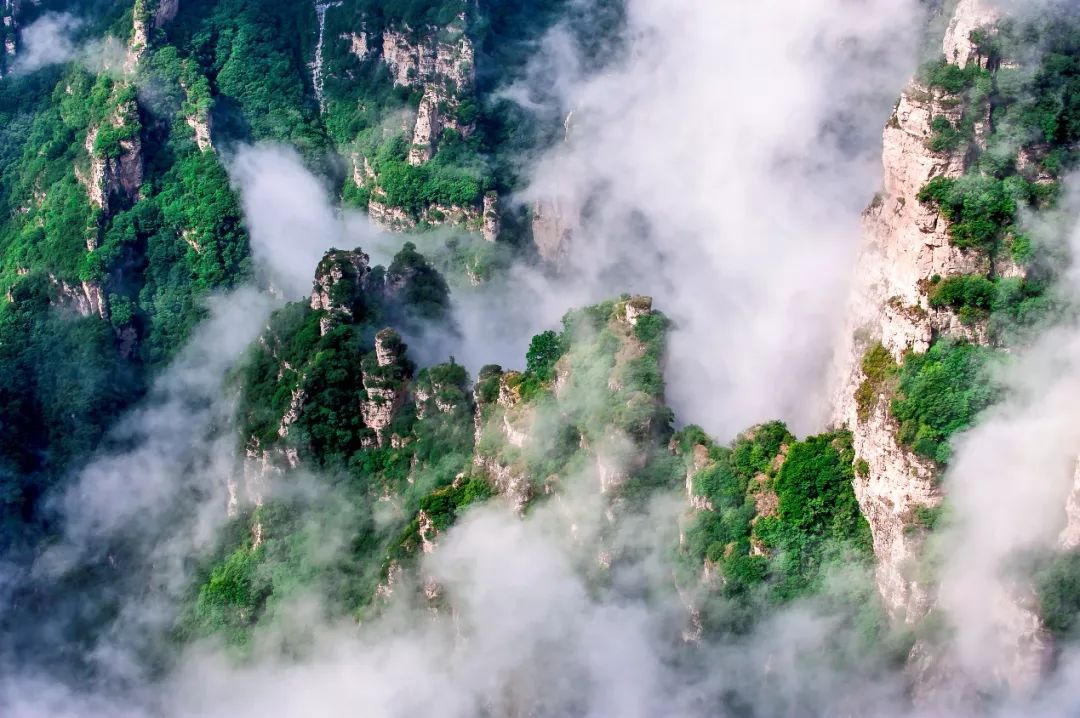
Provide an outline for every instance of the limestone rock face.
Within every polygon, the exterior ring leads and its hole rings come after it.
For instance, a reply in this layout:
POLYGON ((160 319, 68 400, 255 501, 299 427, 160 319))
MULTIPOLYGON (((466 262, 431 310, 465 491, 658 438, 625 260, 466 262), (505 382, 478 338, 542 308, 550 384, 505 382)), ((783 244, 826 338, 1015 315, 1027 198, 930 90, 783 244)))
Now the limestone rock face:
POLYGON ((483 205, 483 223, 481 229, 481 234, 486 241, 493 242, 497 240, 501 227, 499 212, 499 201, 498 194, 493 191, 487 193, 484 198, 483 205))
MULTIPOLYGON (((930 179, 960 177, 966 168, 963 152, 934 152, 929 146, 932 119, 942 115, 954 124, 970 120, 988 132, 988 108, 977 109, 981 116, 963 117, 963 103, 950 102, 937 90, 913 82, 906 88, 883 135, 884 187, 863 216, 863 243, 857 263, 846 343, 838 354, 833 421, 851 429, 856 456, 866 463, 854 481, 855 496, 871 528, 876 559, 876 582, 891 617, 914 625, 935 610, 934 587, 916 571, 926 533, 920 528, 919 513, 940 505, 945 497, 936 475, 940 469, 897 443, 897 426, 890 414, 886 389, 861 406, 855 395, 865 378, 861 365, 864 352, 878 340, 899 361, 906 351, 925 352, 936 337, 948 336, 982 344, 989 342, 985 326, 964 326, 952 312, 930 307, 927 294, 934 278, 976 273, 986 275, 995 269, 983 255, 951 246, 947 221, 933 208, 920 204, 917 195, 930 179)), ((908 666, 917 702, 947 716, 953 704, 969 711, 977 695, 1004 687, 1021 692, 1034 683, 1045 668, 1049 644, 1027 592, 1017 586, 990 597, 997 644, 1009 652, 980 675, 973 662, 961 656, 966 647, 920 641, 910 653, 908 666)), ((999 18, 982 0, 959 0, 942 47, 948 61, 962 66, 972 61, 987 65, 969 38, 972 32, 999 18)), ((1068 528, 1061 541, 1080 541, 1080 529, 1068 528)), ((1023 271, 1002 265, 1004 271, 1023 271)))
POLYGON ((571 239, 571 228, 570 219, 572 212, 568 202, 556 199, 538 201, 533 204, 531 226, 533 242, 540 257, 547 262, 554 265, 562 264, 567 256, 571 239))
POLYGON ((430 31, 418 40, 411 38, 409 33, 389 29, 383 32, 383 59, 390 70, 396 85, 414 87, 440 80, 451 81, 457 89, 469 88, 475 80, 475 53, 472 43, 464 33, 464 18, 460 18, 442 32, 430 31), (440 35, 446 35, 450 39, 440 39, 440 35))
POLYGON ((209 115, 204 118, 192 115, 185 118, 185 122, 194 131, 196 143, 200 150, 204 152, 212 148, 211 131, 211 119, 209 115))
POLYGON ((1067 523, 1059 538, 1060 547, 1065 550, 1071 550, 1080 546, 1080 461, 1078 461, 1074 477, 1074 485, 1067 500, 1066 509, 1066 515, 1067 523))
POLYGON ((978 49, 970 40, 971 33, 981 28, 994 25, 1000 18, 999 12, 986 0, 960 0, 947 29, 943 44, 943 50, 947 61, 963 68, 970 61, 974 61, 984 67, 987 59, 979 55, 978 49))
POLYGON ((288 436, 291 426, 299 419, 307 394, 303 387, 303 378, 300 379, 299 386, 292 391, 289 407, 279 423, 278 436, 284 438, 288 436))
POLYGON ((49 282, 57 292, 57 304, 62 307, 73 311, 80 316, 85 317, 96 315, 108 322, 110 316, 106 296, 100 284, 94 280, 84 281, 79 284, 73 285, 58 279, 54 275, 49 275, 49 282))
POLYGON ((358 248, 350 251, 342 250, 331 250, 327 252, 317 269, 309 304, 313 310, 327 312, 320 323, 320 329, 323 336, 338 321, 343 319, 352 320, 363 303, 363 294, 370 272, 369 257, 358 248))
POLYGON ((369 50, 369 40, 367 31, 363 31, 356 33, 352 33, 341 35, 342 39, 349 40, 350 50, 358 59, 363 60, 367 57, 369 50))
POLYGON ((408 160, 414 166, 423 164, 434 156, 439 138, 444 128, 456 130, 466 137, 473 131, 473 126, 460 124, 457 119, 460 97, 472 89, 475 81, 475 53, 472 43, 464 32, 464 17, 460 17, 446 28, 429 28, 417 35, 411 32, 388 29, 383 34, 382 59, 390 70, 396 85, 423 88, 423 94, 412 133, 412 146, 408 160))
POLYGON ((375 432, 377 445, 382 446, 387 443, 388 437, 386 430, 407 398, 409 371, 406 367, 405 346, 397 332, 387 327, 375 336, 374 363, 367 357, 363 365, 363 384, 366 396, 361 405, 361 412, 365 425, 375 432))
POLYGON ((397 412, 404 404, 407 394, 404 386, 396 386, 384 381, 379 377, 365 373, 363 380, 367 398, 362 404, 361 411, 365 425, 375 432, 377 444, 381 446, 385 445, 387 440, 386 431, 397 412))
POLYGON ((377 363, 380 367, 388 366, 399 362, 403 359, 404 345, 399 334, 391 328, 384 328, 375 336, 375 348, 377 363))
POLYGON ((624 314, 625 321, 632 326, 636 326, 639 320, 643 317, 652 313, 652 298, 645 296, 636 296, 626 301, 625 305, 624 314))
POLYGON ((423 164, 430 160, 434 154, 435 144, 442 130, 442 120, 439 110, 440 97, 432 85, 425 90, 419 107, 413 135, 412 144, 408 159, 410 164, 416 166, 423 164))
POLYGON ((144 3, 137 3, 133 17, 132 33, 128 45, 123 67, 125 73, 129 75, 135 72, 148 47, 149 37, 147 26, 147 18, 144 3))
MULTIPOLYGON (((103 214, 109 214, 111 199, 118 198, 128 202, 133 202, 139 199, 143 177, 143 161, 141 140, 138 131, 128 138, 120 140, 116 156, 103 156, 95 150, 100 129, 91 127, 86 138, 85 147, 90 157, 90 168, 85 174, 77 169, 76 175, 86 188, 90 203, 102 210, 103 214)), ((139 123, 136 101, 132 100, 119 106, 109 121, 114 129, 139 123)))
MULTIPOLYGON (((858 258, 846 343, 839 354, 833 421, 851 428, 856 455, 870 464, 869 474, 856 480, 855 493, 871 527, 877 559, 877 583, 892 616, 916 622, 929 607, 927 592, 911 578, 911 566, 922 541, 920 533, 905 530, 918 507, 936 507, 944 497, 933 476, 934 467, 897 444, 895 426, 881 397, 868 418, 860 422, 855 394, 862 381, 861 357, 872 343, 879 340, 898 362, 906 351, 926 352, 935 336, 948 336, 985 342, 985 327, 965 327, 951 311, 931 309, 926 292, 931 278, 990 271, 987 260, 975 252, 951 247, 947 221, 934 209, 919 202, 917 194, 933 177, 959 178, 966 169, 963 152, 936 153, 929 148, 932 118, 943 115, 956 124, 961 118, 962 107, 945 101, 941 93, 913 81, 904 91, 883 134, 884 188, 863 215, 863 244, 858 258)), ((985 22, 980 3, 962 0, 950 25, 950 34, 945 40, 946 51, 962 51, 965 62, 971 51, 969 32, 985 22)))
POLYGON ((399 232, 416 227, 416 221, 402 208, 389 206, 379 199, 376 191, 368 205, 368 213, 371 220, 376 226, 388 232, 399 232))

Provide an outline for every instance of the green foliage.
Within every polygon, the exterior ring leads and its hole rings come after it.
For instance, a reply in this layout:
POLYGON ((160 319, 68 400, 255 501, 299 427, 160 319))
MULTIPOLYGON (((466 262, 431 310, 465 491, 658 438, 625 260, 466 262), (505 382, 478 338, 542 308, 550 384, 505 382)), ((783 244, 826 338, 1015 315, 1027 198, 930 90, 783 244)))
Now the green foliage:
POLYGON ((919 455, 943 464, 948 462, 951 453, 949 438, 972 425, 977 414, 994 402, 999 393, 988 368, 995 354, 992 350, 970 344, 943 340, 935 343, 926 354, 906 354, 899 375, 896 394, 892 402, 892 413, 900 424, 897 439, 919 455))
POLYGON ((777 476, 775 488, 779 501, 779 517, 784 523, 806 535, 827 535, 839 539, 857 540, 863 548, 869 548, 868 526, 862 518, 852 488, 854 458, 850 435, 841 432, 812 437, 792 445, 777 476))
POLYGON ((446 319, 450 308, 449 289, 445 280, 417 250, 416 245, 407 241, 386 270, 386 283, 396 300, 409 316, 431 321, 446 319))
POLYGON ((970 63, 963 68, 948 62, 946 58, 942 57, 937 60, 923 66, 920 71, 919 77, 928 87, 941 89, 950 94, 960 94, 975 87, 979 79, 988 76, 988 72, 976 63, 970 63))
MULTIPOLYGON (((871 555, 869 526, 859 512, 852 486, 855 459, 849 433, 839 432, 796 441, 783 424, 775 422, 758 427, 737 439, 729 449, 709 447, 710 463, 693 476, 693 493, 706 501, 709 508, 699 510, 687 530, 681 555, 692 576, 705 559, 717 565, 724 578, 722 593, 730 598, 754 602, 758 590, 765 590, 774 601, 787 601, 818 589, 824 566, 834 561, 867 561, 871 555), (759 515, 759 507, 776 506, 759 515)), ((675 436, 681 446, 694 435, 675 436)))
POLYGON ((855 394, 858 420, 865 422, 870 418, 882 394, 886 394, 891 391, 892 379, 896 375, 898 367, 891 354, 881 343, 877 342, 868 348, 863 356, 861 364, 864 378, 857 389, 855 394))
POLYGON ((1052 559, 1048 564, 1037 571, 1036 582, 1040 616, 1044 626, 1059 638, 1072 638, 1076 635, 1077 621, 1080 616, 1080 552, 1070 551, 1060 554, 1052 559))
POLYGON ((929 148, 934 152, 945 153, 956 151, 965 140, 965 134, 956 128, 945 116, 940 115, 933 118, 931 125, 932 134, 928 144, 929 148))
POLYGON ((1010 228, 1020 203, 1027 203, 1037 195, 1032 187, 1019 177, 1012 177, 1002 180, 975 174, 970 174, 958 179, 938 177, 930 181, 918 194, 919 201, 937 208, 950 223, 949 232, 953 244, 958 247, 994 251, 1001 240, 1006 230, 1010 228))
POLYGON ((555 332, 549 330, 533 337, 526 355, 526 370, 542 382, 548 382, 554 379, 554 367, 557 361, 562 357, 566 350, 563 338, 555 332))
MULTIPOLYGON (((288 142, 298 147, 303 155, 315 163, 328 144, 318 117, 317 108, 308 91, 308 72, 304 58, 310 57, 310 48, 303 44, 314 24, 314 13, 311 6, 277 0, 197 0, 182 5, 179 16, 169 26, 170 41, 184 54, 194 59, 216 93, 215 130, 221 137, 232 140, 272 140, 288 142), (281 32, 282 27, 289 27, 291 32, 281 32)), ((188 101, 198 106, 203 103, 202 89, 192 85, 193 94, 188 101)))
POLYGON ((470 207, 477 205, 488 187, 484 179, 484 169, 478 153, 458 138, 444 138, 439 151, 431 161, 418 166, 407 163, 408 144, 404 136, 399 135, 381 148, 373 163, 383 195, 379 199, 390 206, 404 209, 415 219, 419 219, 426 208, 432 205, 470 207))
POLYGON ((447 530, 465 510, 471 505, 485 501, 496 494, 488 482, 479 478, 472 478, 462 482, 458 485, 439 490, 421 500, 420 509, 426 512, 434 527, 441 532, 447 530))
POLYGON ((931 307, 938 308, 947 307, 956 312, 963 324, 971 324, 988 316, 997 294, 995 282, 981 275, 956 275, 934 283, 929 293, 929 303, 931 307))
POLYGON ((851 436, 846 431, 812 437, 792 445, 776 479, 775 488, 779 502, 778 515, 774 521, 765 521, 759 533, 764 544, 777 553, 775 563, 779 568, 774 587, 774 596, 783 601, 818 590, 823 568, 830 562, 867 561, 873 555, 869 524, 861 514, 852 489, 854 453, 851 447, 851 436))

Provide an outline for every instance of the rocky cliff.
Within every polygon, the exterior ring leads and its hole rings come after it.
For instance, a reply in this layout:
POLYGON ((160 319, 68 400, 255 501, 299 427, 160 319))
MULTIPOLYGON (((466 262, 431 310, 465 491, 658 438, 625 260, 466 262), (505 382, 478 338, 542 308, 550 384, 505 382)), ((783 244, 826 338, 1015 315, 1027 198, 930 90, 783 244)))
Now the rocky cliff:
MULTIPOLYGON (((926 352, 936 337, 953 334, 972 339, 970 330, 953 320, 952 312, 932 309, 926 292, 932 278, 987 272, 987 259, 980 252, 956 248, 951 242, 945 217, 919 200, 919 193, 932 178, 959 178, 967 166, 963 149, 935 151, 930 146, 936 116, 958 124, 965 107, 939 89, 931 88, 916 80, 905 89, 883 134, 884 187, 863 215, 863 244, 856 271, 857 283, 851 304, 853 316, 840 360, 841 379, 834 401, 834 421, 852 429, 856 454, 870 466, 855 482, 856 495, 873 532, 879 590, 894 617, 916 623, 929 607, 929 593, 913 576, 923 533, 911 530, 917 511, 938 506, 944 498, 934 464, 898 444, 896 422, 890 417, 887 387, 870 386, 862 358, 877 341, 899 362, 907 351, 926 352), (862 385, 864 394, 860 411, 859 389, 862 385)), ((958 6, 943 45, 949 55, 966 59, 977 54, 966 34, 988 16, 980 3, 964 1, 958 6)))
MULTIPOLYGON (((1019 167, 1026 177, 1006 181, 1039 183, 1035 170, 1024 169, 1023 150, 992 137, 1003 121, 1002 101, 994 98, 998 69, 1014 61, 996 55, 999 14, 982 0, 961 0, 956 6, 942 44, 943 61, 927 67, 904 91, 883 135, 884 186, 864 214, 862 244, 846 345, 840 355, 833 419, 852 430, 854 450, 861 463, 854 485, 859 505, 872 530, 878 589, 893 619, 914 626, 935 609, 935 584, 922 554, 930 517, 947 498, 943 462, 915 449, 910 433, 901 441, 901 427, 894 415, 897 376, 907 364, 943 340, 986 346, 1000 341, 986 323, 989 312, 959 300, 944 299, 941 288, 973 282, 989 287, 1010 277, 1022 287, 1028 270, 1006 251, 1015 234, 1011 208, 1003 219, 993 217, 993 208, 981 207, 965 215, 972 199, 935 200, 935 187, 960 192, 975 186, 994 188, 993 165, 982 160, 994 140, 993 153, 1010 153, 1006 168, 1019 167), (972 241, 964 222, 983 221, 983 241, 972 241)), ((947 638, 920 639, 909 657, 918 703, 937 709, 951 700, 963 705, 979 693, 1006 685, 1018 691, 1032 690, 1048 664, 1049 647, 1030 588, 1019 584, 1008 589, 992 610, 1002 646, 1008 646, 1009 661, 1001 661, 996 675, 970 675, 951 659, 947 638)), ((1062 541, 1073 540, 1070 526, 1062 541)))

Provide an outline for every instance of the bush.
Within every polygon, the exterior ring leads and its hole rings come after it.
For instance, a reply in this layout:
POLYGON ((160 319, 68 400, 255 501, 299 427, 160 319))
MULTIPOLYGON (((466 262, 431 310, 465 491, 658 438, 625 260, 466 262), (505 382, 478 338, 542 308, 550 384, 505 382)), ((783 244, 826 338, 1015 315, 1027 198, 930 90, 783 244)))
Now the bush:
POLYGON ((1026 202, 1032 197, 1030 186, 1018 177, 1001 180, 979 175, 967 175, 958 179, 939 177, 935 178, 922 188, 918 195, 919 201, 938 209, 950 223, 949 232, 953 245, 962 248, 972 248, 990 252, 995 250, 1005 231, 1011 226, 1020 201, 1026 202))
POLYGON ((929 293, 929 303, 931 307, 938 308, 948 307, 957 313, 963 324, 970 324, 987 317, 995 301, 997 290, 995 282, 981 275, 956 275, 934 283, 929 293))
POLYGON ((549 330, 533 337, 526 355, 526 370, 543 382, 551 381, 554 377, 554 366, 566 351, 566 345, 561 336, 555 332, 549 330))
POLYGON ((857 389, 855 394, 858 419, 864 422, 868 420, 876 407, 881 394, 891 391, 890 383, 897 371, 897 366, 890 352, 878 341, 866 350, 861 363, 864 378, 857 389))
POLYGON ((963 68, 948 62, 944 56, 937 60, 927 64, 922 67, 919 74, 921 80, 929 87, 943 90, 950 94, 959 94, 974 87, 981 77, 988 75, 988 72, 980 67, 975 63, 970 63, 963 68))
POLYGON ((964 133, 955 128, 947 118, 941 115, 934 117, 931 123, 931 129, 933 133, 928 143, 928 147, 934 152, 943 153, 956 151, 965 139, 964 133))
POLYGON ((991 350, 966 343, 943 340, 934 344, 926 354, 907 353, 900 371, 896 395, 892 403, 892 411, 900 426, 897 439, 917 454, 942 464, 947 463, 951 452, 949 440, 954 434, 971 426, 977 414, 994 402, 1000 393, 991 379, 988 369, 995 353, 991 350))

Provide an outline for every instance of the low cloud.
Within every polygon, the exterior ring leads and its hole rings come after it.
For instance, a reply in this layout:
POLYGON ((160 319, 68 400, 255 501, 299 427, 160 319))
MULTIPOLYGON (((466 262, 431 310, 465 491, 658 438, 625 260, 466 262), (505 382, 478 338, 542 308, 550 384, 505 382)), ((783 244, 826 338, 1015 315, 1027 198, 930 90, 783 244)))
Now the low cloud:
POLYGON ((73 39, 73 34, 82 26, 82 21, 69 13, 47 12, 20 31, 18 52, 13 68, 14 73, 28 73, 50 65, 66 63, 76 58, 79 52, 79 48, 73 39))
POLYGON ((123 43, 111 36, 99 39, 79 39, 79 31, 84 25, 83 20, 69 13, 47 12, 20 31, 16 57, 11 71, 16 74, 25 74, 50 66, 74 61, 78 62, 91 72, 100 73, 104 72, 118 75, 123 73, 127 50, 123 43))

